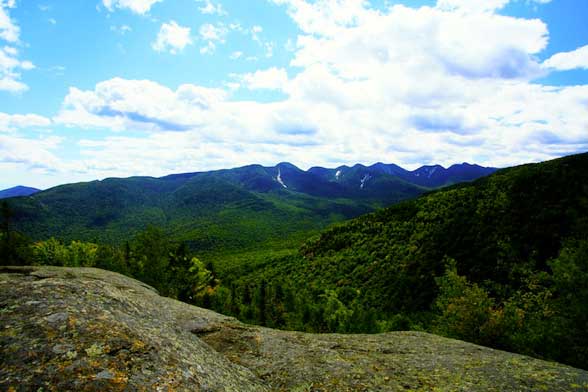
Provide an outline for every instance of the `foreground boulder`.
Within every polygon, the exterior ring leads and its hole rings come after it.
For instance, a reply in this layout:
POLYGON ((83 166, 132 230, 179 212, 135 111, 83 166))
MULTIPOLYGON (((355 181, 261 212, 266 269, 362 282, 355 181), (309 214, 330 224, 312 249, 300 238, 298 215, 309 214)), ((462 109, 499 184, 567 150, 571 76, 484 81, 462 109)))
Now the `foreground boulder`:
POLYGON ((588 372, 557 364, 419 332, 398 332, 374 335, 321 335, 272 330, 243 324, 235 319, 160 296, 151 288, 137 281, 112 272, 83 268, 76 269, 49 267, 0 267, 0 390, 64 391, 73 390, 100 391, 116 390, 205 391, 494 391, 553 391, 588 390, 588 372))

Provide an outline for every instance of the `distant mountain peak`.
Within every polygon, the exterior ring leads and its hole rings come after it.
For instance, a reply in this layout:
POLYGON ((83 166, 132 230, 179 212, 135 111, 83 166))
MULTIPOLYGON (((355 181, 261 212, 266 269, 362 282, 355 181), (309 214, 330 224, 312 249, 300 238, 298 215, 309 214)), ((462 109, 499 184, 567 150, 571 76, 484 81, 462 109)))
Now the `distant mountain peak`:
POLYGON ((274 167, 279 168, 287 168, 291 169, 300 170, 297 166, 289 162, 280 162, 274 167))
POLYGON ((19 185, 14 187, 3 190, 0 190, 0 199, 11 198, 9 197, 29 196, 41 191, 40 189, 24 186, 19 185))

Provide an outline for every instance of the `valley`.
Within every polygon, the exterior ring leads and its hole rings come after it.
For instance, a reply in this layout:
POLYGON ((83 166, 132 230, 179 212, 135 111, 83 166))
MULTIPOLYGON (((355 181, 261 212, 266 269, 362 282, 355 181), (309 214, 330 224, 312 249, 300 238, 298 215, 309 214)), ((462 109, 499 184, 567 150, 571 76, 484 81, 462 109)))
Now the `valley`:
MULTIPOLYGON (((12 255, 15 264, 93 266, 123 273, 156 287, 161 293, 238 318, 245 322, 275 328, 310 332, 373 333, 402 330, 426 331, 510 351, 558 361, 585 368, 588 346, 583 333, 586 318, 584 293, 578 290, 588 278, 585 262, 588 207, 588 153, 550 161, 498 170, 474 180, 433 189, 400 178, 397 166, 375 165, 369 168, 310 169, 306 172, 284 163, 272 168, 254 166, 217 172, 176 175, 160 178, 113 179, 61 186, 32 196, 11 199, 10 226, 17 229, 4 234, 4 254, 12 255), (12 235, 14 245, 11 252, 5 240, 12 235)), ((415 171, 435 175, 434 167, 415 171)), ((448 184, 465 178, 457 176, 448 184)))

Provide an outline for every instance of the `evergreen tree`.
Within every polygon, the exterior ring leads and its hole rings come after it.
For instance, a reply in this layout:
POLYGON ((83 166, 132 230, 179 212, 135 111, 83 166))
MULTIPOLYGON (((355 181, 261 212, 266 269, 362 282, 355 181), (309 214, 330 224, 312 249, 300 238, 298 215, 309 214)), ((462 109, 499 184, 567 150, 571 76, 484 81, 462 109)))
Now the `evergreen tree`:
POLYGON ((265 280, 262 280, 257 287, 255 298, 255 302, 257 315, 257 322, 261 325, 266 325, 266 316, 267 318, 266 309, 266 292, 267 284, 265 280))

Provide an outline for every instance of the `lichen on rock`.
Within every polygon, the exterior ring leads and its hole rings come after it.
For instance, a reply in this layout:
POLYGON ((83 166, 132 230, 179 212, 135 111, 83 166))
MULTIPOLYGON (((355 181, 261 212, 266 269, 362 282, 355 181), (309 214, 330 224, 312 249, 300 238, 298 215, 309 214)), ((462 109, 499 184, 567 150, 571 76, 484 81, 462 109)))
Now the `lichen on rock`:
POLYGON ((0 267, 0 390, 89 391, 127 390, 218 391, 493 391, 551 391, 588 390, 588 372, 554 363, 482 347, 425 333, 401 332, 373 335, 320 335, 274 330, 244 324, 232 318, 163 297, 145 284, 112 272, 84 268, 74 269, 51 267, 0 267))

